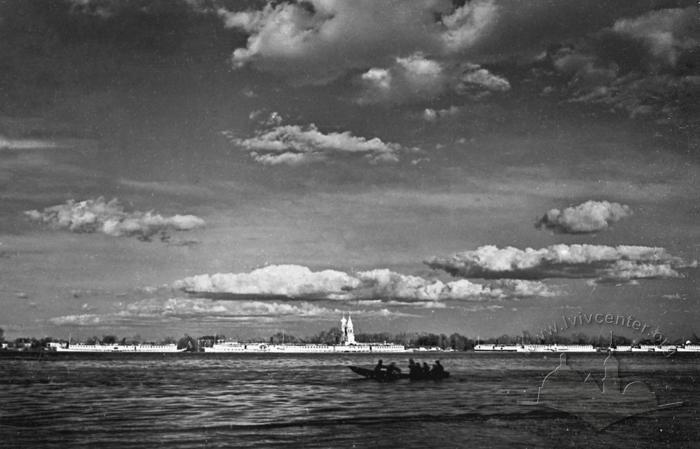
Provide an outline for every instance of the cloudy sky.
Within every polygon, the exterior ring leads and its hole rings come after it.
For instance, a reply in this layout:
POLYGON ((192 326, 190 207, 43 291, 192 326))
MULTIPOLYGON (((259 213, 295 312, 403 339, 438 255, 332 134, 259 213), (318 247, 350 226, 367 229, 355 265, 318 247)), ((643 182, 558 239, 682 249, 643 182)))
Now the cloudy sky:
MULTIPOLYGON (((441 1, 258 1, 31 0, 0 2, 0 325, 8 336, 168 335, 220 333, 241 338, 266 337, 279 330, 307 336, 335 325, 343 313, 351 312, 360 332, 430 331, 482 337, 536 332, 564 314, 609 313, 632 315, 676 339, 699 333, 700 175, 700 17, 694 1, 441 1)), ((590 327, 588 333, 607 335, 608 328, 590 327)))

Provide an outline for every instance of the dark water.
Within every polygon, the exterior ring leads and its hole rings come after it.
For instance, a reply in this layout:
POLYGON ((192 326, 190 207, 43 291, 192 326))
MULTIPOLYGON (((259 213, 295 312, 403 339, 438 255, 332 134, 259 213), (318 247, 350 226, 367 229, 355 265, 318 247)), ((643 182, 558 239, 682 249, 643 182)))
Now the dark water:
MULTIPOLYGON (((637 448, 700 448, 700 357, 694 354, 617 356, 621 385, 638 380, 654 392, 659 404, 682 402, 674 407, 630 416, 628 411, 602 430, 579 416, 533 404, 544 377, 560 364, 557 355, 467 354, 439 354, 451 378, 444 381, 380 383, 359 378, 346 365, 373 366, 377 358, 363 355, 252 355, 214 354, 133 355, 54 354, 42 357, 3 355, 0 362, 0 447, 79 448, 205 448, 228 447, 257 448, 282 447, 319 448, 383 447, 402 448, 530 448, 534 447, 637 448)), ((569 366, 584 374, 590 372, 595 379, 602 379, 604 354, 569 355, 569 366)), ((383 356, 384 362, 395 361, 405 367, 405 356, 383 356)), ((609 413, 616 414, 614 402, 606 404, 609 413)), ((567 389, 577 392, 578 380, 567 389)), ((417 353, 417 360, 431 361, 417 353)), ((577 401, 576 394, 565 401, 577 401)))

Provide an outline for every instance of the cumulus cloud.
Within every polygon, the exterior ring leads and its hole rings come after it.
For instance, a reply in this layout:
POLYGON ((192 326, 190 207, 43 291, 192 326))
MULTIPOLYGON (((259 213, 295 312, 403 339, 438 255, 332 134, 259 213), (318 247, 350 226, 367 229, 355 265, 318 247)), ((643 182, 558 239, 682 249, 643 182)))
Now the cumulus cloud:
POLYGON ((187 231, 204 226, 205 221, 195 215, 176 215, 168 217, 164 217, 151 211, 145 212, 135 211, 127 212, 117 199, 106 201, 103 197, 78 202, 70 200, 63 204, 45 208, 43 211, 34 210, 26 211, 25 215, 31 219, 48 225, 57 229, 64 229, 77 233, 91 233, 100 232, 114 237, 127 236, 135 236, 142 240, 150 240, 155 234, 160 234, 163 239, 167 240, 169 231, 187 231))
POLYGON ((332 270, 326 270, 315 272, 306 267, 295 265, 272 265, 245 273, 219 273, 211 275, 206 274, 189 277, 175 282, 174 287, 188 292, 227 293, 243 295, 271 295, 291 297, 327 296, 341 293, 359 285, 359 281, 343 272, 332 270))
POLYGON ((425 262, 432 268, 443 270, 455 276, 485 278, 541 279, 557 277, 562 278, 590 278, 602 281, 629 281, 637 279, 677 278, 682 276, 679 269, 697 266, 697 262, 689 263, 678 257, 672 256, 664 248, 639 246, 616 246, 577 244, 571 245, 559 244, 540 249, 528 248, 524 250, 512 247, 500 248, 493 246, 482 246, 475 250, 462 252, 448 257, 435 257, 425 262))
MULTIPOLYGON (((499 9, 493 0, 476 0, 457 6, 446 0, 431 0, 417 5, 401 2, 378 2, 371 0, 358 0, 350 4, 341 0, 312 0, 307 2, 269 2, 261 9, 234 11, 221 8, 216 11, 226 27, 239 29, 249 34, 245 47, 235 49, 231 58, 234 68, 248 66, 285 77, 293 84, 325 84, 347 74, 359 73, 359 83, 364 88, 358 99, 359 103, 399 103, 426 100, 448 93, 463 93, 480 89, 484 92, 510 90, 510 83, 504 78, 493 74, 476 64, 462 74, 463 55, 490 33, 499 16, 499 9)), ((291 161, 299 159, 286 155, 285 160, 291 161)))
POLYGON ((572 234, 583 233, 593 233, 607 229, 609 225, 632 214, 629 206, 613 202, 603 201, 593 201, 591 200, 573 207, 569 207, 563 210, 555 209, 551 209, 542 217, 536 222, 536 227, 550 229, 555 232, 572 234))
POLYGON ((509 82, 504 78, 493 74, 479 65, 473 64, 467 64, 464 71, 459 78, 457 89, 458 92, 462 92, 471 90, 475 87, 483 90, 504 92, 510 90, 511 87, 509 82))
POLYGON ((389 68, 372 68, 361 75, 361 80, 364 90, 359 100, 360 103, 376 103, 385 102, 400 103, 415 100, 430 99, 444 92, 448 86, 449 78, 440 62, 427 58, 419 52, 406 57, 400 57, 396 58, 394 65, 389 68))
POLYGON ((433 122, 437 120, 457 115, 462 110, 456 106, 452 106, 444 109, 437 109, 427 108, 424 110, 422 115, 423 119, 429 122, 433 122))
POLYGON ((477 42, 497 16, 497 10, 492 1, 480 0, 456 7, 449 0, 431 0, 417 5, 403 2, 378 2, 371 0, 358 0, 351 3, 340 0, 312 0, 301 3, 282 2, 266 4, 262 9, 242 11, 217 10, 226 27, 241 29, 249 34, 245 47, 236 49, 232 56, 233 66, 238 68, 249 65, 259 70, 271 72, 284 76, 297 83, 324 83, 334 79, 351 70, 364 70, 368 67, 383 66, 389 61, 417 52, 429 54, 448 54, 461 52, 477 42))
POLYGON ((183 320, 218 321, 244 320, 271 317, 278 318, 288 316, 299 318, 324 316, 329 317, 337 317, 343 312, 337 309, 331 309, 306 302, 291 304, 278 302, 256 301, 236 301, 214 300, 203 298, 149 298, 124 305, 119 311, 101 314, 94 313, 54 317, 47 320, 52 324, 60 326, 94 326, 117 325, 135 325, 152 323, 175 322, 183 320))
POLYGON ((429 280, 416 276, 405 275, 385 269, 376 269, 357 273, 357 278, 363 283, 350 294, 355 297, 396 298, 404 300, 429 301, 460 300, 472 300, 511 299, 538 296, 543 297, 550 297, 557 294, 545 284, 535 281, 513 280, 502 280, 488 284, 477 284, 464 279, 452 282, 444 283, 439 280, 429 280))
MULTIPOLYGON (((353 135, 348 131, 323 133, 313 123, 304 128, 298 125, 280 125, 276 122, 269 126, 265 126, 252 137, 242 138, 226 132, 231 142, 246 150, 256 162, 266 165, 296 165, 324 161, 334 157, 358 155, 363 157, 371 163, 390 162, 397 162, 402 151, 415 151, 416 149, 407 149, 396 143, 385 142, 376 137, 369 139, 353 135)), ((272 113, 275 117, 279 117, 277 113, 272 113)))
POLYGON ((513 299, 538 296, 543 297, 554 296, 557 292, 541 282, 516 280, 503 280, 485 284, 478 284, 465 280, 444 283, 439 280, 433 280, 394 272, 387 269, 378 269, 360 272, 353 275, 343 272, 332 270, 314 272, 306 267, 295 265, 272 265, 249 273, 201 275, 191 277, 177 281, 173 284, 174 288, 196 293, 223 293, 236 295, 265 296, 281 296, 293 298, 307 298, 311 297, 340 300, 372 300, 433 301, 458 300, 479 301, 497 299, 513 299))
MULTIPOLYGON (((550 51, 545 59, 550 60, 552 71, 536 69, 545 79, 550 72, 563 77, 564 84, 559 89, 571 102, 603 105, 611 109, 625 112, 632 118, 652 118, 661 124, 692 125, 690 110, 696 107, 694 100, 700 93, 700 74, 694 61, 700 48, 700 28, 697 24, 695 7, 660 9, 635 16, 617 19, 611 26, 550 51)), ((554 78, 547 82, 556 83, 554 78)))
POLYGON ((419 52, 405 58, 397 58, 394 64, 388 68, 372 68, 361 75, 361 83, 364 89, 359 99, 359 103, 401 103, 428 100, 447 93, 461 95, 470 94, 472 98, 478 98, 492 92, 504 92, 510 90, 510 83, 504 78, 493 74, 486 69, 476 64, 444 63, 428 58, 419 52))
POLYGON ((448 50, 455 51, 459 51, 469 47, 476 43, 489 27, 493 25, 498 16, 498 8, 493 1, 475 1, 465 3, 464 5, 455 9, 451 14, 443 16, 441 19, 446 28, 442 33, 441 37, 448 50))
POLYGON ((697 6, 692 6, 684 9, 677 8, 652 11, 637 17, 618 19, 612 27, 613 32, 639 40, 647 45, 651 54, 659 60, 671 66, 676 66, 679 54, 684 51, 700 45, 700 30, 697 24, 697 6))

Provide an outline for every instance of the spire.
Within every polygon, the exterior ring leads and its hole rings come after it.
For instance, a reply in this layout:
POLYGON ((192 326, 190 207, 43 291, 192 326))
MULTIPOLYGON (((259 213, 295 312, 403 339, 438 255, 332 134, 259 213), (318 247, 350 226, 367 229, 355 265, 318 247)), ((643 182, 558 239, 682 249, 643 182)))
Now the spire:
POLYGON ((355 344, 355 340, 353 323, 352 322, 351 315, 349 314, 346 325, 346 344, 355 344))

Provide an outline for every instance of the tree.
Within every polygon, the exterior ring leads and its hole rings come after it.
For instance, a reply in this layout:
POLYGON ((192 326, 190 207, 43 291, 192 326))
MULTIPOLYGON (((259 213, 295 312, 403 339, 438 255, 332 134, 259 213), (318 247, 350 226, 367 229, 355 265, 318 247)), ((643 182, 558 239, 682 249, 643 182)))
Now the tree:
POLYGON ((473 343, 470 343, 468 338, 458 333, 453 333, 449 338, 448 343, 451 348, 455 350, 462 351, 473 348, 473 343))
POLYGON ((285 343, 294 344, 299 342, 299 339, 295 336, 280 332, 277 333, 270 337, 270 344, 280 344, 285 343))
MULTIPOLYGON (((331 345, 340 343, 342 339, 342 332, 337 326, 326 331, 322 331, 316 335, 312 336, 307 339, 309 343, 320 344, 327 344, 331 345)), ((365 341, 360 339, 358 335, 358 341, 365 341)))
POLYGON ((174 344, 178 342, 179 341, 175 338, 171 336, 167 336, 162 340, 162 344, 174 344))
POLYGON ((0 328, 0 342, 4 342, 4 329, 0 328))
POLYGON ((104 335, 102 339, 102 343, 108 345, 115 344, 117 341, 117 337, 113 335, 104 335))
POLYGON ((196 340, 188 335, 186 335, 179 339, 177 343, 177 349, 186 349, 187 352, 193 352, 197 350, 197 344, 196 340))

